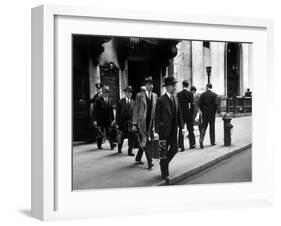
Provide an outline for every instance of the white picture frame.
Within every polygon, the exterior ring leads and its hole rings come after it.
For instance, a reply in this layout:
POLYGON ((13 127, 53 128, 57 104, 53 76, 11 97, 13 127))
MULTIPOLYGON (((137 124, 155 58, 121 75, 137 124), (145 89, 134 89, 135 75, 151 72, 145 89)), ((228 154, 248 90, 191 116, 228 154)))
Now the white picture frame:
POLYGON ((265 122, 270 120, 268 112, 261 109, 270 109, 271 100, 266 98, 261 90, 266 91, 269 97, 272 92, 270 88, 274 84, 273 65, 273 24, 271 20, 247 18, 174 14, 167 12, 155 14, 151 12, 121 11, 108 8, 107 10, 78 7, 50 5, 44 5, 32 9, 32 173, 32 191, 31 210, 32 216, 42 220, 48 220, 95 217, 100 216, 126 215, 217 208, 228 208, 272 205, 273 199, 273 180, 270 175, 273 170, 273 150, 267 148, 270 140, 266 134, 270 134, 265 122), (110 30, 99 27, 100 31, 95 33, 122 35, 148 35, 160 37, 195 39, 206 40, 248 41, 254 43, 254 89, 255 97, 253 104, 253 182, 240 184, 219 184, 140 188, 93 190, 80 192, 73 192, 69 186, 71 178, 71 170, 69 166, 71 158, 71 152, 69 140, 71 136, 71 124, 69 108, 69 102, 64 104, 63 100, 70 100, 69 94, 71 87, 66 75, 71 71, 68 64, 71 57, 70 47, 58 46, 64 38, 77 28, 76 32, 93 33, 87 23, 91 24, 104 23, 112 28, 110 30), (179 26, 183 29, 193 29, 188 38, 184 32, 181 36, 177 31, 179 26), (68 62, 61 61, 57 51, 64 52, 68 62), (137 27, 137 25, 147 29, 139 31, 128 28, 137 27), (67 134, 67 138, 62 138, 61 134, 67 134), (164 28, 169 25, 169 29, 164 28), (159 27, 155 32, 155 27, 159 27))

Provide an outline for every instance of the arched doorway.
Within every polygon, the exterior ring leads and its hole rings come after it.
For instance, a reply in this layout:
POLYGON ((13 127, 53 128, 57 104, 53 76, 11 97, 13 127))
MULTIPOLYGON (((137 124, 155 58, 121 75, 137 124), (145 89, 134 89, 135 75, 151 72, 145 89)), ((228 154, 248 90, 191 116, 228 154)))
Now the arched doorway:
POLYGON ((226 46, 226 93, 228 97, 240 96, 240 89, 241 69, 241 44, 237 43, 227 43, 226 46))

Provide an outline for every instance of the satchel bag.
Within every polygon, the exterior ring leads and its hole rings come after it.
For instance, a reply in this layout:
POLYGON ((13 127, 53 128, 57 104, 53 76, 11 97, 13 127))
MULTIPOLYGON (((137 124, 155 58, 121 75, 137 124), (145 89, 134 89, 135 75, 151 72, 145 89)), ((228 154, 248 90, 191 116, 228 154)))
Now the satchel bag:
POLYGON ((165 140, 149 140, 151 141, 147 141, 147 145, 146 146, 147 150, 150 154, 152 158, 157 159, 165 159, 167 158, 168 148, 167 141, 165 140))

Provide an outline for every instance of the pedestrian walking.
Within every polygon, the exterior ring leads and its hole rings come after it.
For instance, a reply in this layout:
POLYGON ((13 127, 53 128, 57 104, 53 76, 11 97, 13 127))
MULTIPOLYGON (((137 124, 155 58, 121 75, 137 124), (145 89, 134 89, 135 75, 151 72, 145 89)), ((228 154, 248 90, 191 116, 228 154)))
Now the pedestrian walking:
MULTIPOLYGON (((102 95, 96 99, 96 103, 94 113, 94 126, 98 128, 108 139, 110 144, 111 149, 112 149, 116 146, 110 137, 111 133, 111 126, 115 123, 113 111, 112 103, 109 96, 109 86, 103 86, 102 93, 102 95)), ((99 136, 97 139, 97 143, 98 149, 102 149, 102 142, 103 138, 99 136)))
POLYGON ((144 84, 146 88, 145 90, 138 93, 135 101, 133 113, 133 131, 139 133, 140 138, 140 142, 141 148, 140 147, 137 154, 135 160, 137 164, 145 164, 141 161, 142 157, 144 151, 145 153, 148 164, 148 169, 151 169, 153 167, 152 158, 152 153, 149 153, 147 146, 147 142, 153 139, 154 134, 155 110, 156 106, 157 94, 153 93, 153 81, 152 77, 148 77, 144 79, 144 84))
POLYGON ((160 166, 162 179, 166 180, 166 182, 168 185, 170 181, 169 172, 169 164, 170 162, 176 154, 178 150, 177 135, 178 129, 180 133, 184 134, 185 132, 183 128, 183 120, 180 106, 179 105, 177 96, 175 94, 176 90, 176 86, 177 80, 173 77, 167 77, 164 81, 164 85, 166 89, 166 93, 160 97, 157 101, 155 116, 155 139, 166 140, 168 149, 167 156, 166 158, 160 160, 160 166))
MULTIPOLYGON (((178 92, 177 96, 178 98, 179 106, 180 106, 183 117, 183 123, 185 127, 185 124, 188 131, 189 145, 190 150, 195 148, 195 140, 193 124, 194 124, 194 120, 193 116, 194 110, 194 104, 193 95, 188 89, 189 84, 187 80, 182 81, 183 90, 179 92, 178 92)), ((180 132, 179 137, 179 147, 181 148, 181 152, 185 150, 184 145, 184 137, 180 132)))
POLYGON ((128 155, 130 156, 134 156, 133 152, 132 152, 134 144, 134 137, 132 131, 132 123, 133 113, 134 101, 132 98, 132 94, 133 90, 131 86, 127 86, 123 91, 125 92, 125 97, 123 98, 118 102, 116 114, 116 121, 117 127, 120 132, 120 140, 118 144, 118 152, 122 154, 122 147, 124 139, 128 139, 128 155))
POLYGON ((96 108, 96 102, 97 98, 101 96, 102 94, 102 89, 103 85, 101 83, 97 83, 95 84, 97 91, 97 93, 92 97, 94 98, 90 99, 91 108, 90 113, 90 121, 91 133, 90 142, 94 142, 96 138, 97 134, 97 131, 94 125, 94 112, 96 108))
POLYGON ((206 91, 200 95, 199 102, 199 107, 202 113, 202 124, 200 134, 200 148, 204 148, 203 142, 204 140, 206 130, 209 124, 209 130, 211 145, 215 145, 215 122, 217 107, 217 95, 216 93, 212 91, 212 84, 208 83, 206 87, 206 91))

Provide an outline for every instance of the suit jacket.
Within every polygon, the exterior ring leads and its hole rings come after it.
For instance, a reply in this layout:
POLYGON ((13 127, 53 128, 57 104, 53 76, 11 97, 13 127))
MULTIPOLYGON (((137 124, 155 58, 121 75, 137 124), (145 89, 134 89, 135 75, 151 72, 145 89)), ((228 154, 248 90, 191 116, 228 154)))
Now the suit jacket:
POLYGON ((100 92, 98 93, 96 93, 92 99, 91 98, 89 102, 92 103, 93 103, 93 108, 94 108, 96 101, 100 96, 101 98, 102 93, 100 92))
POLYGON ((94 121, 97 121, 97 125, 100 126, 105 127, 109 127, 114 119, 113 109, 112 104, 110 99, 108 99, 108 103, 107 101, 106 103, 102 95, 96 99, 96 101, 94 113, 94 121))
POLYGON ((131 129, 132 125, 133 111, 134 104, 134 100, 131 99, 130 101, 130 105, 129 106, 126 102, 126 98, 124 97, 118 102, 116 114, 116 123, 119 127, 119 130, 121 130, 125 132, 127 132, 131 129))
POLYGON ((175 115, 176 113, 175 122, 172 121, 172 116, 171 118, 172 111, 169 98, 167 94, 162 95, 159 99, 158 97, 156 108, 155 117, 155 132, 159 134, 159 139, 162 140, 166 140, 170 141, 177 142, 177 130, 178 128, 182 129, 183 127, 183 119, 180 107, 179 106, 178 99, 176 96, 175 99, 176 110, 175 115))
POLYGON ((144 147, 149 136, 151 139, 153 136, 153 132, 155 124, 155 113, 157 97, 157 94, 153 93, 152 94, 152 103, 151 118, 149 126, 149 128, 146 128, 146 119, 147 107, 146 94, 143 90, 142 92, 138 93, 134 104, 133 113, 133 125, 137 125, 139 132, 141 136, 141 146, 144 147))
POLYGON ((185 89, 184 89, 177 94, 178 100, 181 110, 184 120, 187 121, 188 119, 192 120, 194 111, 194 105, 193 94, 189 91, 185 89))
POLYGON ((207 90, 207 91, 201 94, 199 100, 199 105, 200 109, 202 112, 202 114, 215 114, 217 110, 217 94, 210 90, 207 90))

